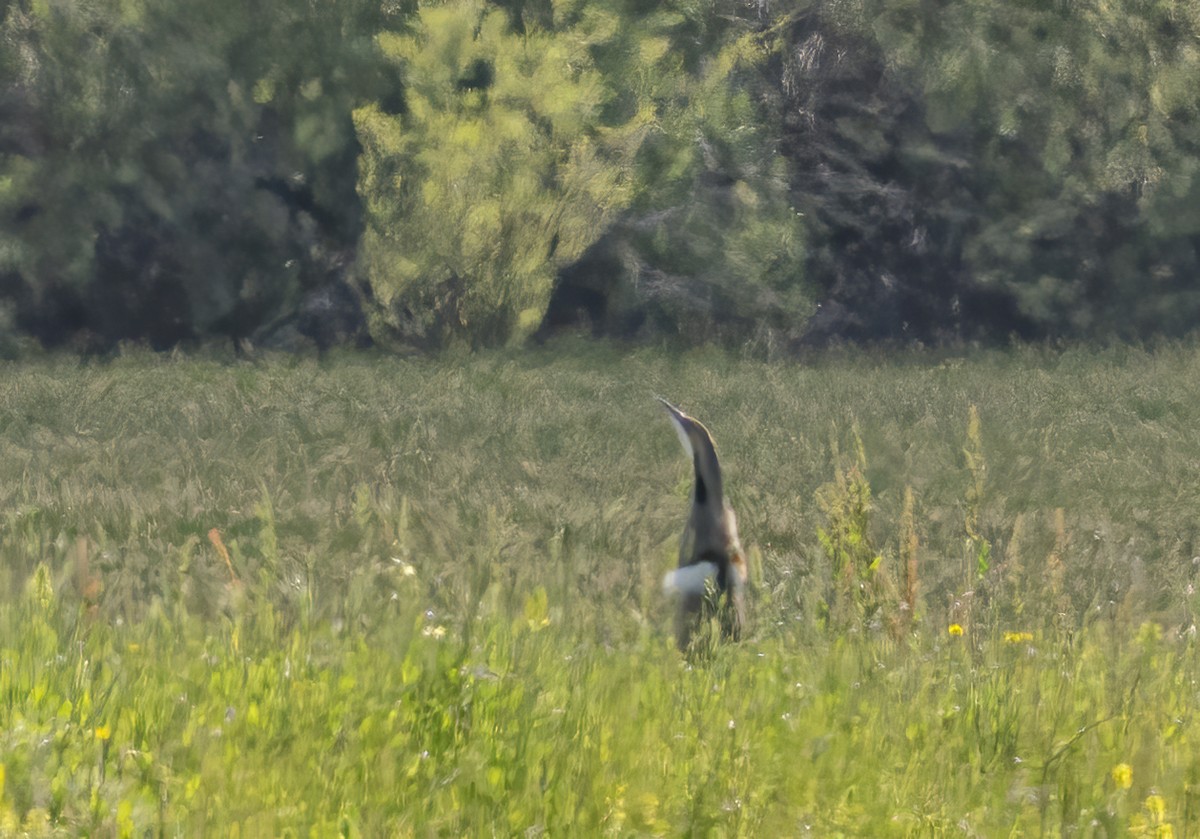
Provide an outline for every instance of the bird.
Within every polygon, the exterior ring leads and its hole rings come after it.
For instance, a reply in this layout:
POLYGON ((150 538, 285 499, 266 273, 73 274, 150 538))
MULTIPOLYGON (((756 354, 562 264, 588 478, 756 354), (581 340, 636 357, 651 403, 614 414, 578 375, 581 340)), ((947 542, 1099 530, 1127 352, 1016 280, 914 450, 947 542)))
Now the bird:
POLYGON ((725 495, 720 465, 712 437, 707 428, 661 397, 657 397, 665 408, 694 471, 694 480, 690 496, 690 509, 680 543, 678 567, 664 576, 663 591, 680 599, 675 628, 677 646, 685 652, 689 647, 695 631, 711 609, 716 609, 724 636, 736 641, 740 639, 746 624, 745 590, 748 576, 746 559, 739 539, 736 515, 725 495))

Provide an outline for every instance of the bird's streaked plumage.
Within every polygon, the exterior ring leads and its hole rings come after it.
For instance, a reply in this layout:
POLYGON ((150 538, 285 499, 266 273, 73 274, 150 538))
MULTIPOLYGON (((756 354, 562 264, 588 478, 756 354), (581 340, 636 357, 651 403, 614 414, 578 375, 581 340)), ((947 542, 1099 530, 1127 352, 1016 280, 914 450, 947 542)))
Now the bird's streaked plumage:
POLYGON ((704 425, 690 417, 660 397, 678 435, 685 453, 692 462, 694 477, 688 517, 681 540, 678 568, 663 579, 664 590, 681 597, 676 629, 677 641, 681 648, 688 648, 693 632, 704 614, 706 603, 713 603, 720 612, 725 633, 735 639, 739 638, 745 622, 744 592, 747 576, 746 563, 740 544, 735 513, 725 498, 722 474, 712 437, 704 425))

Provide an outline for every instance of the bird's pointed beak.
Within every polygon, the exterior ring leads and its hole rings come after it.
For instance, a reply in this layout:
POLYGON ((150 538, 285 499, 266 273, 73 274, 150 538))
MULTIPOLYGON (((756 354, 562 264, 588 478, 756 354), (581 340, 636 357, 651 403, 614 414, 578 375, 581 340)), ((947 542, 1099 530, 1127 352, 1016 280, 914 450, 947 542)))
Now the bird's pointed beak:
POLYGON ((695 424, 693 420, 662 397, 657 397, 667 411, 685 452, 686 456, 691 460, 694 456, 694 448, 691 437, 695 424))

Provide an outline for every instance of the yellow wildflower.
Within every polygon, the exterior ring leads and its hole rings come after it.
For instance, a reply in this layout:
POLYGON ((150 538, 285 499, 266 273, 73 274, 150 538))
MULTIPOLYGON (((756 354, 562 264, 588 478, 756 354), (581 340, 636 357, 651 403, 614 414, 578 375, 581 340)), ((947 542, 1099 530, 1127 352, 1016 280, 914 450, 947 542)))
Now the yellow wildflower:
POLYGON ((1132 787, 1133 771, 1131 765, 1124 763, 1120 763, 1113 767, 1111 774, 1112 779, 1117 788, 1122 789, 1128 789, 1132 787))
POLYGON ((953 623, 949 625, 948 630, 949 635, 956 637, 961 637, 964 633, 964 627, 957 623, 953 623))
POLYGON ((1010 631, 1004 633, 1003 638, 1005 643, 1015 644, 1032 642, 1034 637, 1032 632, 1014 632, 1010 631))
POLYGON ((111 728, 107 725, 101 725, 94 729, 94 736, 101 741, 106 741, 110 739, 111 735, 111 728))
POLYGON ((1147 645, 1152 645, 1162 640, 1163 634, 1163 629, 1161 625, 1150 621, 1145 621, 1139 628, 1137 636, 1137 641, 1142 644, 1147 645))
POLYGON ((1155 794, 1148 796, 1145 802, 1145 806, 1153 821, 1157 825, 1161 825, 1165 819, 1166 811, 1166 801, 1161 795, 1155 794))

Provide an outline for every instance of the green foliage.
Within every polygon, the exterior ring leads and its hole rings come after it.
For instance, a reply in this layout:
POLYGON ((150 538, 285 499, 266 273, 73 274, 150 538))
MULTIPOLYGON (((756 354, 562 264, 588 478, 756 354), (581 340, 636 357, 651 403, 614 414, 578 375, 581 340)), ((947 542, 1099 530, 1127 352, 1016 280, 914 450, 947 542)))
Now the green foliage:
POLYGON ((383 326, 437 346, 459 338, 478 344, 517 342, 529 336, 543 320, 558 269, 577 260, 632 200, 634 189, 632 163, 652 115, 639 110, 625 118, 604 120, 604 106, 612 94, 591 58, 594 31, 516 29, 506 14, 474 0, 420 7, 409 34, 383 34, 379 41, 384 54, 401 66, 405 82, 405 108, 396 116, 371 105, 354 112, 362 147, 359 188, 369 219, 362 245, 363 268, 381 319, 376 335, 386 335, 383 326))
POLYGON ((439 362, 354 357, 232 365, 132 354, 98 366, 57 359, 5 367, 0 385, 0 833, 326 835, 633 833, 787 835, 803 823, 822 835, 1005 834, 1130 833, 1171 824, 1176 836, 1195 833, 1194 778, 1197 584, 1196 348, 985 354, 969 360, 834 358, 810 365, 768 365, 714 353, 590 352, 564 345, 523 355, 480 354, 439 362), (649 392, 670 392, 704 418, 718 440, 747 551, 761 559, 754 632, 687 664, 675 652, 658 580, 672 564, 679 523, 677 442, 649 392), (870 498, 842 515, 890 573, 919 531, 923 618, 898 644, 890 633, 824 630, 816 601, 828 572, 819 531, 834 536, 828 510, 807 501, 832 473, 843 475, 820 498, 870 498), (984 599, 951 634, 963 580, 964 511, 973 478, 963 450, 987 453, 987 478, 975 499, 982 528, 995 534, 984 599), (833 439, 859 439, 847 457, 829 451, 833 439))
POLYGON ((601 0, 519 0, 246 6, 227 0, 5 4, 0 21, 0 355, 20 354, 23 335, 84 350, 108 350, 128 339, 160 348, 211 337, 276 341, 298 332, 328 342, 363 338, 363 302, 378 340, 423 346, 514 344, 569 324, 624 337, 740 346, 768 358, 793 345, 850 339, 939 342, 1053 337, 1130 338, 1188 333, 1200 316, 1195 239, 1200 232, 1199 14, 1193 6, 1168 3, 999 4, 974 0, 948 5, 910 0, 612 3, 601 0))
POLYGON ((990 567, 991 544, 982 531, 981 516, 985 493, 985 479, 987 467, 981 436, 981 426, 979 414, 975 405, 970 405, 965 444, 963 451, 969 481, 965 496, 964 528, 965 532, 965 548, 969 565, 973 567, 975 577, 979 579, 985 577, 990 567))
MULTIPOLYGON (((827 604, 828 625, 839 632, 854 627, 881 625, 879 612, 884 607, 886 571, 883 567, 883 557, 872 544, 870 528, 871 488, 864 475, 867 465, 862 442, 855 427, 852 431, 854 446, 853 463, 845 468, 837 467, 834 480, 819 487, 815 496, 818 507, 827 519, 827 525, 817 528, 817 537, 831 567, 834 593, 827 604)), ((840 461, 836 440, 832 446, 834 463, 840 461)))
POLYGON ((1195 8, 1118 2, 1060 6, 966 3, 937 9, 919 4, 864 4, 864 12, 892 60, 921 81, 933 130, 970 135, 971 156, 986 192, 977 227, 964 242, 963 257, 981 285, 1011 294, 1028 323, 1043 332, 1106 336, 1135 336, 1148 328, 1174 335, 1191 328, 1199 302, 1190 285, 1197 259, 1189 241, 1200 228, 1194 200, 1200 139, 1193 128, 1200 58, 1194 44, 1200 21, 1195 8))
POLYGON ((104 3, 82 7, 39 4, 27 11, 15 4, 7 4, 3 22, 5 38, 15 47, 6 51, 5 74, 24 117, 40 121, 41 133, 26 125, 6 125, 8 153, 2 159, 0 205, 6 221, 0 253, 2 269, 53 278, 58 282, 79 286, 91 278, 93 254, 92 247, 98 224, 115 224, 122 211, 118 201, 107 189, 107 168, 99 164, 106 150, 97 136, 126 126, 131 104, 121 94, 129 68, 109 68, 129 43, 117 3, 104 3), (61 146, 39 157, 40 133, 61 146), (32 213, 25 207, 36 199, 58 211, 32 213), (19 230, 13 228, 23 209, 28 217, 19 230))
POLYGON ((5 830, 67 835, 155 831, 372 835, 409 832, 512 833, 538 826, 548 831, 778 833, 800 820, 823 832, 897 836, 958 829, 966 817, 979 832, 1061 832, 1100 819, 1118 834, 1148 822, 1190 829, 1186 766, 1195 744, 1187 698, 1172 685, 1197 667, 1196 650, 1148 635, 1140 642, 1091 630, 1070 646, 1050 635, 1017 646, 995 639, 975 663, 959 639, 925 646, 927 658, 856 642, 795 648, 764 641, 751 656, 731 647, 685 669, 673 650, 642 637, 613 656, 561 625, 537 634, 497 629, 468 649, 454 629, 438 637, 401 621, 389 632, 278 631, 258 623, 228 624, 210 633, 186 615, 148 621, 119 631, 73 626, 58 603, 40 615, 27 606, 4 606, 6 632, 18 617, 65 629, 64 643, 22 635, 21 652, 46 656, 27 668, 0 670, 6 701, 0 711, 8 725, 0 739, 5 775, 0 814, 5 830))
POLYGON ((806 275, 828 303, 810 328, 811 340, 850 338, 920 340, 1062 336, 1105 338, 1187 333, 1196 319, 1195 200, 1197 136, 1193 125, 1200 60, 1193 45, 1200 21, 1193 8, 1137 3, 1032 4, 865 2, 787 3, 775 8, 769 37, 781 102, 763 120, 780 124, 795 206, 806 215, 806 275))
MULTIPOLYGON (((806 245, 800 270, 821 307, 806 326, 805 341, 873 340, 955 342, 984 335, 1006 337, 1014 325, 1011 302, 980 287, 963 267, 962 244, 979 223, 978 195, 985 194, 977 181, 972 154, 961 137, 932 130, 926 118, 926 91, 874 26, 882 11, 857 2, 780 3, 764 36, 773 88, 759 123, 777 135, 779 152, 787 161, 791 204, 802 216, 806 245)), ((936 6, 924 6, 909 15, 938 17, 936 6)))
POLYGON ((912 627, 920 617, 918 610, 920 583, 919 539, 915 508, 915 497, 911 486, 905 486, 899 524, 899 542, 898 551, 901 574, 901 596, 899 607, 902 613, 897 625, 898 630, 902 631, 912 627))
POLYGON ((157 1, 105 3, 7 4, 2 23, 8 79, 0 162, 0 270, 8 278, 1 292, 16 304, 18 322, 47 343, 71 342, 103 349, 122 339, 144 340, 163 348, 197 335, 247 336, 296 306, 302 291, 320 284, 359 235, 354 193, 354 134, 349 112, 357 98, 375 94, 380 76, 370 38, 379 7, 359 1, 313 11, 280 7, 264 15, 222 0, 184 6, 157 1))
POLYGON ((739 344, 755 341, 772 347, 782 339, 799 335, 813 310, 813 293, 802 269, 806 235, 803 220, 792 204, 787 166, 778 150, 779 134, 769 115, 773 94, 764 68, 768 57, 759 31, 762 21, 743 5, 719 3, 708 6, 679 5, 671 14, 652 14, 626 29, 619 54, 638 58, 604 66, 606 73, 653 104, 658 120, 637 161, 643 187, 635 204, 598 246, 563 279, 568 286, 599 290, 607 301, 601 326, 612 332, 666 334, 689 344, 712 342, 739 344))

